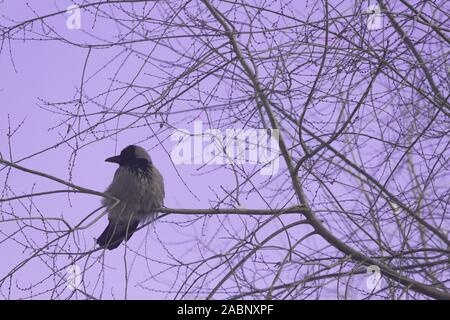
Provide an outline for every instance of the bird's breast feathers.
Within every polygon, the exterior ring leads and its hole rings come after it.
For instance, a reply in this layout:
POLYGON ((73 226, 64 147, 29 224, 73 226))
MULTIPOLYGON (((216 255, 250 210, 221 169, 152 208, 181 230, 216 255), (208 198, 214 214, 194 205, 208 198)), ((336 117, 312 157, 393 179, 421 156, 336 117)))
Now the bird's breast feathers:
MULTIPOLYGON (((152 209, 162 206, 164 195, 164 187, 162 177, 158 170, 154 167, 142 168, 135 168, 119 167, 116 172, 113 180, 110 186, 107 188, 106 193, 111 195, 117 198, 121 201, 118 207, 113 210, 119 212, 121 211, 134 212, 138 214, 150 214, 152 209)), ((103 204, 110 208, 114 202, 108 199, 104 199, 103 204)))

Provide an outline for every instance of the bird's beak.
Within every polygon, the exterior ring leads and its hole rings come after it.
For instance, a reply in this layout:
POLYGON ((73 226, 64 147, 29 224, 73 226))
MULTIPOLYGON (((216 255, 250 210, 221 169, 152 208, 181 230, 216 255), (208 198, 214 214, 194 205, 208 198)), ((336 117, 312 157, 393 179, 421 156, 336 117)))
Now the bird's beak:
POLYGON ((120 163, 121 158, 119 157, 121 156, 114 156, 109 158, 108 158, 104 161, 109 162, 116 163, 120 163))

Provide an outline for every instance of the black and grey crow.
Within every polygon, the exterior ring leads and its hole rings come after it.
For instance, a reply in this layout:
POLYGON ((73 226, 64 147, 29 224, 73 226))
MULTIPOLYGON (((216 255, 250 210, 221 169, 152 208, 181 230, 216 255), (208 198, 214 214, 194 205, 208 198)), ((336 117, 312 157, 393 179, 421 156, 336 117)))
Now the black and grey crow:
POLYGON ((97 240, 97 243, 100 247, 111 250, 117 248, 123 240, 128 241, 133 234, 140 223, 153 220, 158 213, 154 210, 163 206, 164 192, 164 185, 162 176, 159 171, 155 168, 149 155, 142 147, 131 145, 121 151, 120 155, 108 158, 104 161, 120 164, 116 171, 112 182, 105 192, 121 201, 114 207, 115 201, 107 198, 103 199, 102 204, 108 209, 108 214, 109 224, 97 240))

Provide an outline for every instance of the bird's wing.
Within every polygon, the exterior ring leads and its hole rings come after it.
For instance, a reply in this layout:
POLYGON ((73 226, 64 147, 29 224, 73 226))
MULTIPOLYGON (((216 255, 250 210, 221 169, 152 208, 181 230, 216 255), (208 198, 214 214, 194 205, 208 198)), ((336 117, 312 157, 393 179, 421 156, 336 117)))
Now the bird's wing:
POLYGON ((139 224, 139 220, 131 219, 127 221, 122 219, 117 219, 113 220, 110 220, 108 225, 106 228, 97 240, 97 244, 102 248, 111 250, 117 248, 123 240, 128 241, 133 234, 137 228, 139 224))

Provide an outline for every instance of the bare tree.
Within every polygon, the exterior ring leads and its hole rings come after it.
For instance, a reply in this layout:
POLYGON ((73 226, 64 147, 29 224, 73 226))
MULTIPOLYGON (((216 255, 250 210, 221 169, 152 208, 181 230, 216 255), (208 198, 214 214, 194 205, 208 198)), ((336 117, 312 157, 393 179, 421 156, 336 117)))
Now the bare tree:
MULTIPOLYGON (((74 2, 74 6, 44 13, 28 7, 33 17, 18 21, 6 15, 0 21, 0 56, 17 69, 15 43, 44 43, 68 46, 84 56, 74 96, 58 103, 51 97, 39 97, 39 112, 55 121, 53 140, 48 146, 21 157, 13 157, 16 135, 25 129, 28 120, 1 129, 7 143, 1 146, 0 252, 8 252, 13 262, 1 262, 0 291, 3 298, 32 298, 83 299, 153 297, 173 299, 197 298, 256 299, 450 299, 450 263, 449 216, 449 117, 448 12, 445 1, 397 1, 394 8, 386 1, 224 1, 203 0, 181 1, 120 1, 74 2), (186 195, 193 207, 177 207, 174 202, 162 209, 158 222, 140 226, 141 246, 124 245, 116 255, 97 248, 93 240, 105 216, 104 208, 90 206, 90 211, 73 216, 51 204, 66 207, 95 203, 109 195, 77 183, 83 174, 75 169, 82 158, 97 155, 82 152, 118 139, 140 144, 170 163, 162 173, 177 183, 165 193, 186 195), (208 133, 199 141, 217 143, 217 132, 240 129, 261 129, 277 141, 279 170, 272 175, 261 175, 261 171, 272 163, 224 161, 216 154, 206 161, 183 166, 173 160, 173 149, 187 140, 173 141, 173 132, 182 132, 201 120, 208 133), (34 158, 53 160, 55 149, 69 168, 62 178, 34 168, 34 158), (28 181, 28 185, 15 183, 19 176, 28 181)), ((252 147, 246 137, 243 142, 248 153, 252 147)), ((184 136, 195 140, 195 132, 184 136)))

